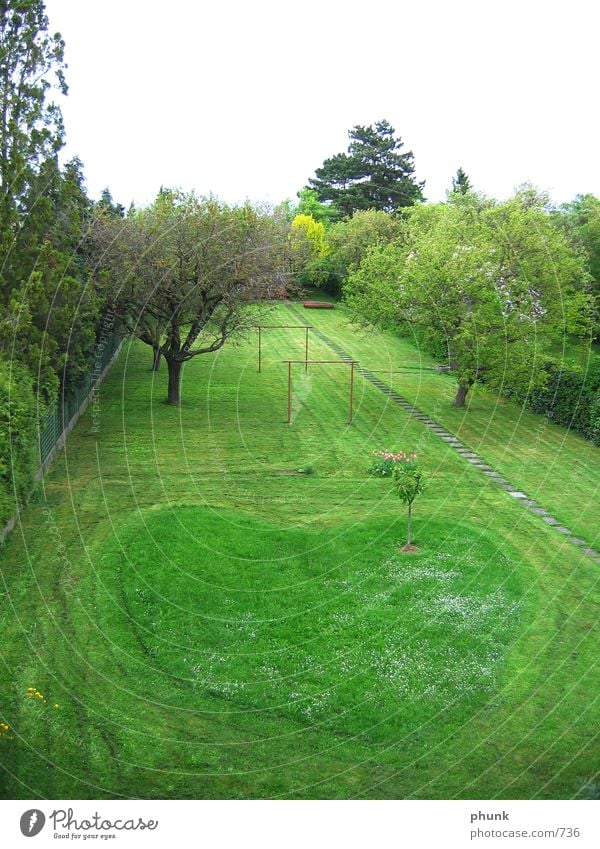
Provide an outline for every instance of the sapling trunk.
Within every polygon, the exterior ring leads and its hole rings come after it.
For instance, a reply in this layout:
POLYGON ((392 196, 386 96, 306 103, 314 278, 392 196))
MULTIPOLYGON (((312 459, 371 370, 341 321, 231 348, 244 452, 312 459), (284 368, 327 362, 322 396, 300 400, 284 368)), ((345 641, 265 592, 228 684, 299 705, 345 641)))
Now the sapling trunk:
POLYGON ((407 540, 407 546, 410 546, 412 542, 412 502, 408 502, 408 517, 407 540))
POLYGON ((161 355, 160 346, 153 346, 153 358, 152 371, 156 372, 160 369, 161 355))

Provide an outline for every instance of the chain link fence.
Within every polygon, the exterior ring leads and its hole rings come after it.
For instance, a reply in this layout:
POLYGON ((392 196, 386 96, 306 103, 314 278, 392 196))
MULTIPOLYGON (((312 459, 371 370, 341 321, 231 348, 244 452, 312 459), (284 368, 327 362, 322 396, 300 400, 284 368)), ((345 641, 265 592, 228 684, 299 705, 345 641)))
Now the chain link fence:
POLYGON ((92 370, 72 392, 60 396, 57 407, 40 420, 39 435, 39 466, 38 477, 40 477, 52 460, 57 450, 59 450, 73 425, 86 408, 94 389, 102 380, 109 366, 116 355, 123 341, 123 335, 116 332, 110 332, 103 336, 101 341, 96 346, 92 370))

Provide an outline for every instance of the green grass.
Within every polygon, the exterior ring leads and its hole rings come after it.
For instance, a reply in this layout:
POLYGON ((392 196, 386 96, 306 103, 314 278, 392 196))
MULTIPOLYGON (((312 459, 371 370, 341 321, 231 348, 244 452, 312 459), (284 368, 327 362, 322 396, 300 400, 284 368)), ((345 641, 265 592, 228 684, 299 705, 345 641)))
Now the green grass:
POLYGON ((540 503, 562 522, 590 543, 600 546, 600 528, 598 505, 600 498, 600 449, 582 437, 478 386, 469 393, 465 410, 454 408, 451 403, 457 389, 454 376, 423 370, 392 374, 408 366, 430 368, 434 361, 407 340, 397 338, 391 333, 369 333, 350 325, 344 311, 338 308, 337 316, 319 315, 314 324, 356 358, 367 369, 381 371, 377 376, 445 427, 510 481, 540 503))
MULTIPOLYGON (((101 390, 99 433, 94 433, 90 414, 82 418, 2 553, 0 719, 11 728, 0 740, 2 797, 341 798, 560 798, 573 796, 599 773, 598 630, 599 568, 364 381, 357 381, 356 422, 347 427, 347 368, 330 366, 294 371, 292 426, 286 425, 286 368, 280 360, 303 356, 303 333, 273 330, 264 336, 264 372, 258 376, 253 339, 186 366, 181 409, 164 405, 166 370, 153 378, 148 349, 138 343, 125 350, 101 390), (400 554, 406 519, 386 480, 368 476, 371 451, 385 447, 418 451, 429 473, 429 489, 415 507, 416 555, 400 554), (47 701, 28 697, 28 686, 38 688, 47 701)), ((590 542, 594 523, 590 502, 599 477, 597 451, 561 429, 546 425, 534 444, 522 411, 479 392, 465 414, 446 408, 451 382, 436 376, 412 385, 414 400, 449 427, 470 428, 480 453, 497 451, 504 473, 513 453, 536 451, 514 469, 538 487, 541 502, 576 519, 590 542), (538 462, 555 444, 568 461, 577 456, 585 466, 578 509, 571 513, 568 483, 538 462), (499 432, 511 435, 495 448, 499 432)), ((372 369, 416 352, 406 343, 384 335, 362 336, 347 326, 342 310, 306 313, 316 324, 372 369)), ((313 338, 311 357, 333 358, 324 344, 313 338)), ((279 306, 272 322, 293 323, 288 308, 279 306)))

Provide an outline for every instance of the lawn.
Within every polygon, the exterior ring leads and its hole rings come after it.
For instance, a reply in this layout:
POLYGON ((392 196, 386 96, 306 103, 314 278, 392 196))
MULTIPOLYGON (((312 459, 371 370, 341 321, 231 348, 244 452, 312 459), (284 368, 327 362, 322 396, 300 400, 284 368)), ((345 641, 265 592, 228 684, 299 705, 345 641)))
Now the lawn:
MULTIPOLYGON (((1 796, 11 798, 320 798, 571 798, 600 771, 598 643, 599 567, 366 382, 357 379, 355 421, 348 427, 348 372, 342 366, 294 367, 292 425, 286 425, 287 371, 282 359, 303 357, 303 331, 270 330, 263 337, 263 374, 258 374, 254 338, 186 365, 181 409, 165 406, 166 370, 151 375, 149 350, 139 343, 128 344, 101 389, 98 433, 88 413, 81 419, 2 552, 0 720, 10 727, 0 738, 1 796), (427 470, 430 485, 414 509, 415 554, 401 554, 406 518, 387 481, 368 476, 371 452, 383 448, 417 450, 427 470)), ((479 391, 466 412, 450 408, 451 379, 430 374, 389 376, 398 388, 591 543, 597 526, 598 449, 537 417, 479 391), (578 469, 578 480, 571 485, 564 466, 578 469)), ((361 335, 339 310, 301 313, 372 370, 423 360, 411 344, 384 334, 361 335)), ((294 323, 298 315, 282 304, 273 312, 272 323, 294 323)), ((334 359, 324 342, 311 339, 311 357, 334 359)))
POLYGON ((331 339, 358 359, 364 368, 378 372, 377 376, 452 433, 510 481, 540 503, 563 523, 590 543, 600 547, 600 449, 582 437, 480 387, 473 389, 467 397, 467 406, 462 410, 451 406, 457 388, 454 376, 428 371, 435 362, 409 340, 401 339, 390 333, 371 333, 350 324, 345 312, 338 307, 337 315, 319 314, 313 323, 331 339))

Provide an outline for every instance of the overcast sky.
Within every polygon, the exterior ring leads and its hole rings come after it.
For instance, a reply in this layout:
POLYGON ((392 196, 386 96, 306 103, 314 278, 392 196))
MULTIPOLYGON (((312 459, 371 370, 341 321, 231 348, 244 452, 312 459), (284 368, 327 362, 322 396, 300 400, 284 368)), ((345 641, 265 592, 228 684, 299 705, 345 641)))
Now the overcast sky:
POLYGON ((70 93, 62 104, 67 133, 67 154, 82 158, 90 194, 96 197, 105 184, 124 205, 148 203, 162 185, 215 193, 227 202, 248 199, 277 202, 296 193, 327 157, 347 149, 349 127, 386 118, 414 154, 418 179, 425 179, 428 200, 443 200, 458 166, 464 167, 476 189, 501 198, 529 179, 560 202, 589 191, 600 196, 600 171, 598 42, 600 17, 595 0, 502 0, 416 0, 363 0, 359 3, 339 0, 210 0, 46 0, 51 26, 65 37, 70 93))

